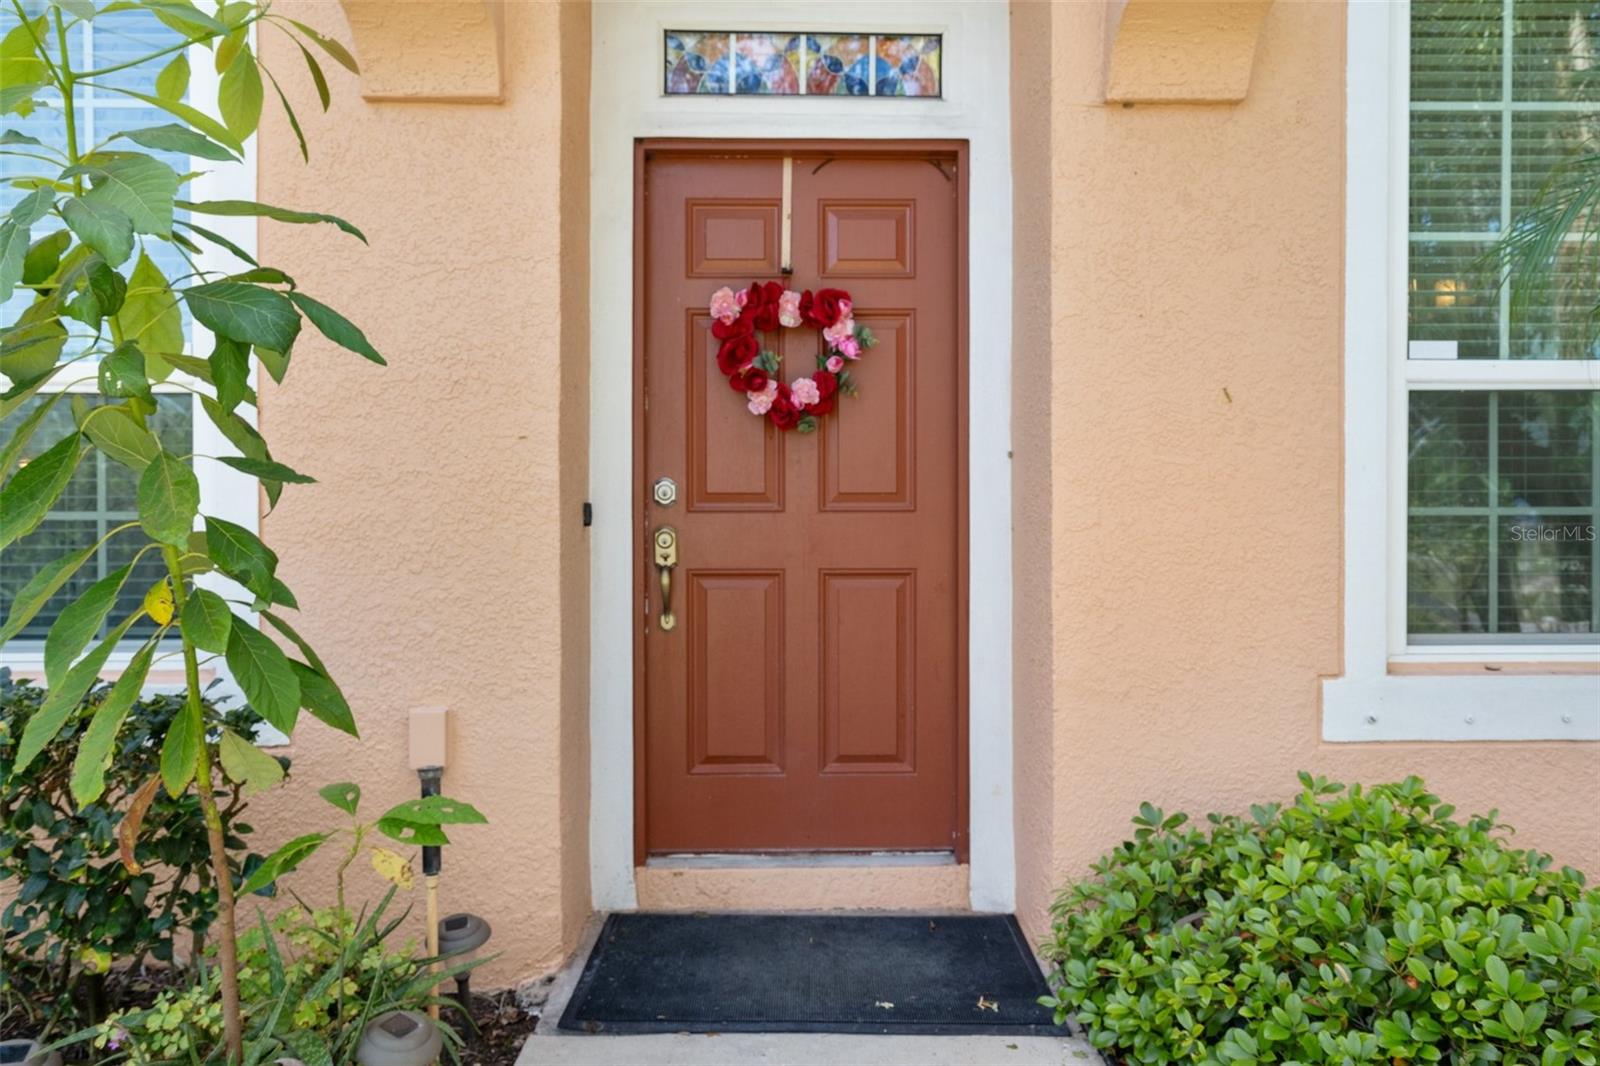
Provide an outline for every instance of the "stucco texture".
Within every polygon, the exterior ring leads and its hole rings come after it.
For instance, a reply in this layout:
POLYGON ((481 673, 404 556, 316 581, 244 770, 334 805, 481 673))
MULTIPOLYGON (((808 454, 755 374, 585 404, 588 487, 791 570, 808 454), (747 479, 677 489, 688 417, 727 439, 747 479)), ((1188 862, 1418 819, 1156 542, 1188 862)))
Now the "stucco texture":
POLYGON ((1049 154, 1018 140, 1018 228, 1050 233, 1048 292, 1018 302, 1018 446, 1044 447, 1027 405, 1048 395, 1049 447, 1017 465, 1017 500, 1048 499, 1047 538, 1018 524, 1019 567, 1049 566, 1051 597, 1018 594, 1017 653, 1019 915, 1037 935, 1050 893, 1131 832, 1127 821, 1142 799, 1197 815, 1292 795, 1299 768, 1347 781, 1382 782, 1414 773, 1467 812, 1498 808, 1521 842, 1591 871, 1600 870, 1600 746, 1592 744, 1330 744, 1320 741, 1319 679, 1341 671, 1344 5, 1277 2, 1265 16, 1247 97, 1237 104, 1126 106, 1105 103, 1108 10, 1100 4, 1014 4, 1014 39, 1050 40, 1050 86, 1017 94, 1024 129, 1048 123, 1049 154))
MULTIPOLYGON (((317 485, 293 487, 262 527, 305 611, 296 624, 329 664, 356 712, 363 739, 352 742, 309 720, 295 733, 291 784, 252 805, 257 841, 273 841, 339 823, 315 790, 340 779, 362 784, 368 816, 418 791, 407 757, 407 715, 413 706, 447 705, 453 724, 444 791, 481 808, 492 824, 453 830, 441 881, 441 912, 469 910, 489 919, 500 958, 479 979, 499 984, 553 965, 575 940, 588 911, 586 534, 580 522, 586 474, 587 157, 588 5, 517 3, 504 10, 504 48, 518 59, 506 72, 503 104, 364 102, 358 79, 327 63, 334 108, 322 115, 295 46, 280 33, 263 32, 260 47, 298 112, 313 154, 305 166, 276 107, 260 134, 259 198, 264 202, 334 212, 364 228, 370 248, 329 227, 262 226, 259 256, 362 326, 391 365, 382 370, 311 335, 301 337, 285 386, 262 385, 262 425, 277 457, 319 478, 317 485)), ((274 9, 349 42, 344 13, 336 3, 287 0, 274 9)), ((427 45, 439 65, 480 60, 477 30, 452 37, 446 17, 427 45)), ((382 19, 366 27, 360 42, 380 56, 416 49, 419 2, 399 25, 408 40, 381 40, 382 19)), ((325 855, 293 879, 293 888, 313 901, 329 897, 333 856, 325 855)), ((362 860, 355 886, 375 895, 383 886, 362 860)))

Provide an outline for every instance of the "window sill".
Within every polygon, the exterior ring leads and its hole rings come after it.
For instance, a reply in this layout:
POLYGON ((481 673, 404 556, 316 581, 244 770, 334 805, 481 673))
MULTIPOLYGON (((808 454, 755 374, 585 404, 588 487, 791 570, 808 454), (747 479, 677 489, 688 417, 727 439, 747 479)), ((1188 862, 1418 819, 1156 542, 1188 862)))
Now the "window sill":
POLYGON ((1325 679, 1322 686, 1322 738, 1328 742, 1463 741, 1600 741, 1600 674, 1561 672, 1484 672, 1480 663, 1474 673, 1387 673, 1373 677, 1345 677, 1325 679))

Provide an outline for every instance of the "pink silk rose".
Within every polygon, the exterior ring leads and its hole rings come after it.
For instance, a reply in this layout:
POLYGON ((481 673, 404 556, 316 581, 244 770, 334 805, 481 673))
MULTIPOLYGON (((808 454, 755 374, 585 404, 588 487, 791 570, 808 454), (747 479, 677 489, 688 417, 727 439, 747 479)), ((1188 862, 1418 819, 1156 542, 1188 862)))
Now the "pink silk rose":
POLYGON ((748 398, 747 408, 751 413, 759 416, 767 414, 777 396, 779 383, 770 379, 763 390, 758 392, 752 391, 747 394, 748 398))
POLYGON ((710 315, 724 325, 730 325, 739 315, 745 300, 742 292, 736 296, 731 288, 724 286, 713 293, 710 304, 710 315))
POLYGON ((832 355, 826 361, 826 369, 830 372, 836 374, 840 372, 844 366, 844 358, 839 355, 832 355))
POLYGON ((794 380, 790 385, 790 391, 795 403, 799 407, 811 406, 819 402, 821 397, 817 383, 810 377, 802 377, 794 380))
POLYGON ((800 308, 801 293, 793 290, 785 290, 778 299, 778 315, 780 325, 787 328, 793 328, 801 325, 802 319, 800 308))

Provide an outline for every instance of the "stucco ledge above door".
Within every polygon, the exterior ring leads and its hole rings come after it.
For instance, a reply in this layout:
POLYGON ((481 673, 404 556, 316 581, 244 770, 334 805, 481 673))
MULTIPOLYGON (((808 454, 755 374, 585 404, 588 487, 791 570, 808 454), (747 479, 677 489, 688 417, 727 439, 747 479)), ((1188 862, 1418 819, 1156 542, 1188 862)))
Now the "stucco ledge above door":
POLYGON ((484 103, 503 102, 504 1, 497 0, 341 0, 361 68, 362 96, 369 101, 484 103))

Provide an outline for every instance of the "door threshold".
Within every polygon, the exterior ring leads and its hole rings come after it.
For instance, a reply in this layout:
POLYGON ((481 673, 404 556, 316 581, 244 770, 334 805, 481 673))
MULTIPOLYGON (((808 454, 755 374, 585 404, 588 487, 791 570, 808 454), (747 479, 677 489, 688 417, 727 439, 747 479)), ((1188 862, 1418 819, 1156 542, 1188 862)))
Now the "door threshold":
POLYGON ((957 865, 954 853, 950 851, 814 852, 786 852, 762 853, 748 852, 726 853, 674 853, 647 856, 645 867, 671 869, 737 869, 887 867, 929 867, 957 865))

